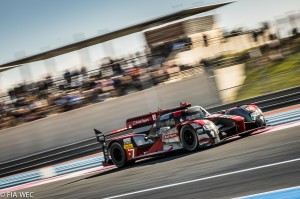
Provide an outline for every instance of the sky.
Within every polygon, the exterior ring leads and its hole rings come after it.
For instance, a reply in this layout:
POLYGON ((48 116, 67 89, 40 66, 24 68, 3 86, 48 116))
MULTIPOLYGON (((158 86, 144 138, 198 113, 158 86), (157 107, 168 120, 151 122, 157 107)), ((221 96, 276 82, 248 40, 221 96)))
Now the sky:
MULTIPOLYGON (((156 17, 187 8, 212 4, 225 1, 214 0, 126 0, 40 0, 0 0, 0 64, 47 50, 75 42, 79 40, 92 37, 156 17)), ((239 0, 234 3, 204 14, 205 15, 213 14, 217 15, 217 24, 227 30, 231 30, 238 27, 253 28, 258 27, 262 21, 273 21, 291 12, 298 12, 300 9, 300 0, 239 0)), ((99 60, 103 57, 112 54, 115 56, 127 55, 138 50, 142 50, 145 44, 145 40, 142 33, 137 33, 98 45, 87 48, 90 59, 86 64, 89 65, 89 69, 99 67, 99 60), (107 50, 112 46, 114 50, 107 50)), ((27 64, 18 69, 14 69, 0 74, 0 92, 18 82, 22 81, 23 75, 32 80, 37 80, 47 73, 47 64, 43 61, 34 63, 27 64), (29 70, 31 74, 26 74, 29 70)), ((50 64, 55 63, 55 71, 62 71, 68 68, 73 68, 77 67, 81 64, 78 51, 54 58, 50 64)))

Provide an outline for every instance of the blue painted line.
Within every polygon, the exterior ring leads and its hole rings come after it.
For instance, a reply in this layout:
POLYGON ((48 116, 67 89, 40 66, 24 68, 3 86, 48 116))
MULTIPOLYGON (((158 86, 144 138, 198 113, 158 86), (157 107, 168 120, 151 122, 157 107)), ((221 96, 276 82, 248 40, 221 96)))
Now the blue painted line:
POLYGON ((38 171, 34 171, 32 172, 26 173, 14 175, 13 176, 5 177, 1 179, 0 180, 0 186, 7 184, 11 182, 15 182, 19 181, 24 180, 35 178, 41 178, 41 176, 39 172, 38 171))
POLYGON ((279 113, 273 114, 269 116, 270 118, 275 117, 282 115, 293 113, 298 112, 300 111, 300 108, 299 108, 292 110, 279 113))
POLYGON ((91 163, 93 164, 84 165, 80 167, 77 167, 69 169, 58 171, 56 171, 57 176, 58 175, 61 175, 74 172, 86 169, 93 168, 98 166, 102 166, 102 163, 91 163))
POLYGON ((297 114, 286 116, 274 118, 267 118, 267 117, 265 118, 269 121, 276 121, 285 119, 299 117, 300 115, 300 113, 297 114))
POLYGON ((294 122, 295 121, 300 120, 300 115, 299 117, 291 118, 280 120, 268 122, 269 123, 273 125, 277 125, 286 123, 290 122, 294 122))
POLYGON ((266 116, 267 119, 273 120, 281 118, 291 117, 298 116, 300 115, 300 111, 298 112, 286 114, 279 116, 274 117, 266 116))
POLYGON ((105 158, 101 155, 102 156, 97 156, 95 157, 82 160, 69 163, 61 165, 56 166, 54 167, 57 173, 58 172, 66 170, 80 167, 84 167, 85 165, 89 165, 94 163, 101 164, 104 159, 105 158))
POLYGON ((257 194, 248 196, 241 197, 240 199, 300 199, 300 186, 296 186, 298 187, 293 187, 285 189, 276 190, 274 191, 257 194))
POLYGON ((0 190, 1 189, 9 187, 18 185, 23 184, 30 182, 37 181, 37 180, 41 180, 43 178, 39 177, 36 177, 32 178, 21 180, 16 181, 8 183, 5 184, 0 186, 0 190))
POLYGON ((300 115, 299 115, 292 117, 282 118, 274 120, 268 120, 273 123, 278 121, 282 121, 292 119, 299 119, 300 117, 300 115))

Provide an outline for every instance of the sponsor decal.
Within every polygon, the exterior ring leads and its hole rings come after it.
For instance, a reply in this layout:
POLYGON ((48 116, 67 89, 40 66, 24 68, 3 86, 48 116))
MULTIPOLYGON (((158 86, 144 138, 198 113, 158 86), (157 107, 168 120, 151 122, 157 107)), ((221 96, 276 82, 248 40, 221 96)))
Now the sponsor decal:
POLYGON ((155 121, 157 119, 155 114, 152 115, 152 120, 155 121))
POLYGON ((131 142, 131 138, 127 138, 123 139, 124 144, 130 144, 131 142))
POLYGON ((172 134, 163 135, 162 137, 162 141, 167 143, 172 142, 179 142, 179 138, 178 133, 174 133, 172 134))
POLYGON ((144 118, 137 120, 135 120, 129 123, 128 126, 133 126, 146 123, 154 121, 153 116, 153 115, 150 117, 144 118))
POLYGON ((179 137, 175 137, 173 138, 162 140, 166 143, 169 143, 180 142, 179 137))
POLYGON ((124 149, 132 149, 133 148, 133 144, 124 144, 124 149))
POLYGON ((178 133, 175 133, 171 134, 163 135, 163 139, 167 139, 171 138, 178 137, 178 133))

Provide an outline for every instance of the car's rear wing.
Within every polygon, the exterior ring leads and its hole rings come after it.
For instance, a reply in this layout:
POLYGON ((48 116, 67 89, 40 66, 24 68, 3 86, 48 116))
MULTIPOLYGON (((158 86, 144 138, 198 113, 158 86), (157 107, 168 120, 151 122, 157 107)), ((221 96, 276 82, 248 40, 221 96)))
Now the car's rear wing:
POLYGON ((109 158, 108 147, 111 140, 117 135, 119 136, 128 134, 132 133, 132 129, 126 128, 121 128, 123 129, 118 129, 108 133, 104 133, 96 129, 94 129, 94 130, 96 137, 97 141, 99 142, 102 149, 104 158, 103 165, 104 166, 111 165, 112 163, 111 159, 109 158))
POLYGON ((181 110, 191 106, 191 104, 185 103, 180 103, 180 106, 168 109, 159 109, 159 110, 155 112, 151 112, 147 114, 131 118, 127 119, 126 122, 126 127, 134 129, 151 125, 158 119, 161 115, 179 110, 181 110))
POLYGON ((132 129, 130 128, 126 128, 126 127, 124 128, 115 130, 108 133, 104 133, 96 129, 94 129, 95 134, 98 142, 99 142, 102 146, 104 142, 108 142, 112 139, 118 136, 120 136, 128 134, 133 133, 132 129))
POLYGON ((102 132, 96 129, 94 129, 94 130, 96 137, 97 140, 100 144, 103 152, 104 160, 102 163, 103 165, 105 164, 109 164, 109 160, 110 160, 108 152, 108 149, 106 141, 105 134, 102 132))

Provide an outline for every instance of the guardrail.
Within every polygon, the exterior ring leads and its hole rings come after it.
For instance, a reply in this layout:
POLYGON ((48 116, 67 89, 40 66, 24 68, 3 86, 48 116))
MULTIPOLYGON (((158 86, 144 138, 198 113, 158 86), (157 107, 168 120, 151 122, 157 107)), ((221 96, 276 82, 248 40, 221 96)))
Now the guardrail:
POLYGON ((230 103, 222 105, 206 108, 211 112, 216 112, 233 107, 245 104, 255 104, 259 106, 263 111, 268 111, 272 110, 291 105, 298 104, 300 100, 300 86, 298 86, 292 88, 275 92, 243 100, 237 101, 230 103))
MULTIPOLYGON (((0 164, 0 177, 7 176, 13 174, 43 167, 48 166, 59 163, 89 155, 94 154, 101 151, 99 146, 94 137, 88 139, 67 145, 35 154, 17 159, 12 161, 5 162, 0 164)), ((300 86, 276 92, 261 96, 235 102, 219 106, 209 107, 206 109, 210 112, 215 112, 226 109, 232 107, 244 104, 256 104, 261 107, 263 111, 267 111, 272 110, 290 105, 299 104, 300 100, 300 86)))

